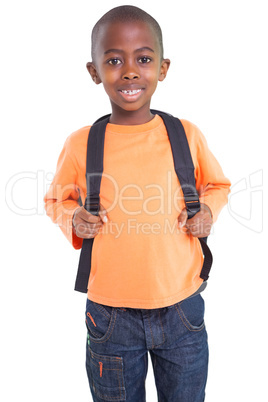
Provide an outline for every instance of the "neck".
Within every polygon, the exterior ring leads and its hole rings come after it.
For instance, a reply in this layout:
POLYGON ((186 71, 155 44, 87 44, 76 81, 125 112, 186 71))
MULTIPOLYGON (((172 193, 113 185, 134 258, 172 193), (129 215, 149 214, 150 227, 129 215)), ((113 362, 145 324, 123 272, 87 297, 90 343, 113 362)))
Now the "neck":
POLYGON ((149 107, 148 106, 145 110, 141 109, 132 111, 128 111, 123 109, 118 110, 116 107, 112 107, 112 113, 110 119, 110 123, 120 125, 139 125, 144 124, 150 121, 154 116, 150 111, 149 107))

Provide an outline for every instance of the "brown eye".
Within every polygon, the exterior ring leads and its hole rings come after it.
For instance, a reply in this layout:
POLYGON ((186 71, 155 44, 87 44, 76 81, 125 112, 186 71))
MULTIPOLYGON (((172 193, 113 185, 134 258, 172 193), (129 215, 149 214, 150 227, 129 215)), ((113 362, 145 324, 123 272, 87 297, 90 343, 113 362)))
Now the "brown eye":
POLYGON ((150 62, 151 60, 151 58, 147 57, 141 57, 139 60, 140 63, 145 64, 150 62))
POLYGON ((121 63, 121 61, 119 59, 115 58, 113 59, 111 59, 107 62, 112 65, 117 65, 121 63))

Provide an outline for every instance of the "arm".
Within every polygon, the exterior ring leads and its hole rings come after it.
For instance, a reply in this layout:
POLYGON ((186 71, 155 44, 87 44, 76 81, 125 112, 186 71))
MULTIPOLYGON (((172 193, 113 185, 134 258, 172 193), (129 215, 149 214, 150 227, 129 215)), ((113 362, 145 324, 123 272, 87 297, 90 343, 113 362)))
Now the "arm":
POLYGON ((72 219, 75 211, 80 207, 78 200, 79 200, 79 190, 77 184, 77 171, 74 163, 68 151, 68 139, 67 139, 58 160, 55 176, 44 199, 46 213, 52 220, 52 221, 58 225, 68 240, 76 250, 82 247, 82 239, 76 236, 72 223, 72 219))
POLYGON ((208 206, 212 214, 213 223, 215 223, 221 210, 228 203, 228 195, 230 191, 231 182, 225 176, 219 163, 209 149, 205 138, 199 130, 199 135, 197 147, 196 178, 196 186, 200 198, 200 202, 208 206))
POLYGON ((106 210, 101 205, 100 208, 99 216, 95 216, 91 214, 82 207, 78 201, 83 189, 79 189, 77 184, 78 180, 78 170, 77 159, 73 154, 69 139, 68 138, 59 157, 55 176, 44 199, 45 203, 45 207, 47 214, 60 228, 68 240, 76 250, 82 247, 83 238, 92 238, 96 236, 101 228, 103 223, 107 222, 106 210))
POLYGON ((183 227, 194 236, 199 237, 206 237, 210 232, 212 225, 216 220, 221 210, 227 202, 231 183, 224 175, 220 165, 209 149, 205 138, 198 128, 187 121, 183 121, 186 133, 188 139, 195 168, 196 187, 200 197, 201 209, 192 219, 188 220, 186 210, 183 210, 178 219, 180 227, 183 227))

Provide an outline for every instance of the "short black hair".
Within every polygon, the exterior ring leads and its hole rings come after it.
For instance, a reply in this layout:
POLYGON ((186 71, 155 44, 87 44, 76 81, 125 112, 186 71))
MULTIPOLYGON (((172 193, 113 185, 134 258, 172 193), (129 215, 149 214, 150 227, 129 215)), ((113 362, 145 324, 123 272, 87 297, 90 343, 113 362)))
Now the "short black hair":
POLYGON ((93 28, 91 36, 91 56, 93 61, 94 61, 96 49, 96 44, 99 31, 102 26, 107 23, 120 22, 130 22, 139 21, 144 22, 150 25, 154 30, 159 43, 160 49, 160 53, 161 61, 163 58, 163 45, 162 32, 160 26, 156 20, 152 16, 141 9, 137 7, 128 5, 123 6, 115 7, 102 16, 97 22, 93 28))

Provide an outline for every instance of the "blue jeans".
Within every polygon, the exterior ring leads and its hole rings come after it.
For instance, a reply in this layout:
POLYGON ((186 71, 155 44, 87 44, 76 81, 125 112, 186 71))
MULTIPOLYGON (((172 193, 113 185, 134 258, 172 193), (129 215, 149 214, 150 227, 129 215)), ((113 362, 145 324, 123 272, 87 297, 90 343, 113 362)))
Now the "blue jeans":
POLYGON ((207 376, 208 360, 208 354, 207 335, 204 322, 204 302, 202 296, 198 295, 168 307, 153 309, 139 309, 110 307, 87 300, 86 312, 87 338, 86 367, 91 392, 94 402, 113 401, 145 402, 145 382, 148 365, 148 350, 150 354, 159 402, 199 402, 204 401, 207 376))

